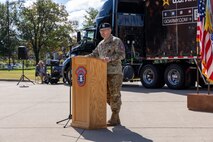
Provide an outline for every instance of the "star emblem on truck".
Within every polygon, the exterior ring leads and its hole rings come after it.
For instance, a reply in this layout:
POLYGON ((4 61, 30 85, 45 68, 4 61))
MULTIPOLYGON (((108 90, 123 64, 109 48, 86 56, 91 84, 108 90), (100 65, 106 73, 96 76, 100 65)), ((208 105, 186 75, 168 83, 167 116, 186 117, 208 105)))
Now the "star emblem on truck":
POLYGON ((168 5, 169 5, 169 0, 163 0, 163 6, 168 5))

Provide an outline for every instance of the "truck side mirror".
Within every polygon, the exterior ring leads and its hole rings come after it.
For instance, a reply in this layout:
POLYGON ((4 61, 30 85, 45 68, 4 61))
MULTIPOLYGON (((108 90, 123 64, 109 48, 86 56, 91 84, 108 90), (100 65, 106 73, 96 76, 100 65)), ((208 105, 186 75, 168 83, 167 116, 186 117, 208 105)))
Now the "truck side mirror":
POLYGON ((77 41, 78 43, 81 39, 81 34, 78 30, 77 35, 77 41))

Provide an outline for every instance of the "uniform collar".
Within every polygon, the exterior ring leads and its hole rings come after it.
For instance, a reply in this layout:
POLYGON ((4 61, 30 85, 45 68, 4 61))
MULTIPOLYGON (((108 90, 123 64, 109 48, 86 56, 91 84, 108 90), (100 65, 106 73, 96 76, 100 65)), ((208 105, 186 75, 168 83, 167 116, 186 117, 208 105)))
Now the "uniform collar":
POLYGON ((108 42, 112 41, 113 37, 113 35, 111 34, 108 39, 104 40, 104 43, 108 43, 108 42))

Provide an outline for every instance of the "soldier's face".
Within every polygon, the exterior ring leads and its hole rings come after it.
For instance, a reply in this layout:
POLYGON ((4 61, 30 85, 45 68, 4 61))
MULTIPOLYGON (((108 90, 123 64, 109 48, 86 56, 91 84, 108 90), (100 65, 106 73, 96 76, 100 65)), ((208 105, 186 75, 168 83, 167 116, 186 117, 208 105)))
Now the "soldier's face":
POLYGON ((103 39, 108 39, 111 34, 111 28, 103 28, 105 29, 101 29, 100 32, 101 35, 103 39))

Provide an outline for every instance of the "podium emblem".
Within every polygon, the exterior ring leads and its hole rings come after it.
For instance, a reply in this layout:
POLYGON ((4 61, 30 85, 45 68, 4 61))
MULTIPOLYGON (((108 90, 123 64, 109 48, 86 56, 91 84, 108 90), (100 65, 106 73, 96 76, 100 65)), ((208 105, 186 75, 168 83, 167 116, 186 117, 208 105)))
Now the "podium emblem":
POLYGON ((84 86, 86 82, 86 75, 87 71, 86 71, 85 67, 81 66, 79 66, 76 71, 77 78, 77 82, 80 87, 84 86))

